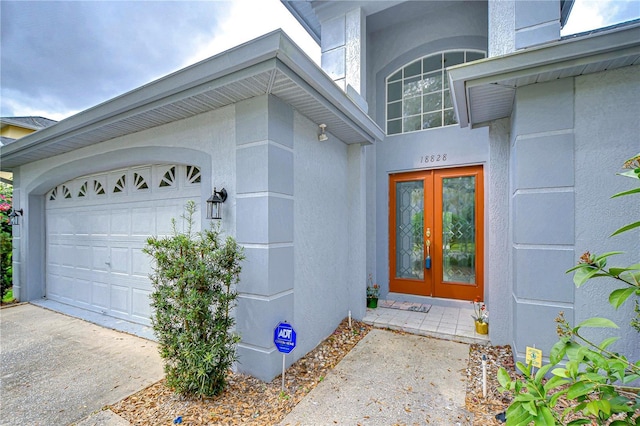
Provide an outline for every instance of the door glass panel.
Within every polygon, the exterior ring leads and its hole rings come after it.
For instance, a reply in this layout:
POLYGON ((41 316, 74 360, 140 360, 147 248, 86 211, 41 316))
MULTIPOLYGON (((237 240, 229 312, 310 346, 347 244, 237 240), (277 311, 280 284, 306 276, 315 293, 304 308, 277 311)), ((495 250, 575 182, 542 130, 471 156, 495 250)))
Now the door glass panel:
POLYGON ((423 238, 424 208, 424 185, 422 180, 414 181, 396 182, 396 278, 424 279, 424 242, 423 238))
POLYGON ((476 254, 475 209, 475 198, 476 187, 475 176, 463 176, 465 177, 443 178, 442 185, 442 203, 443 227, 442 231, 443 253, 442 261, 443 271, 442 281, 470 284, 475 284, 476 280, 475 273, 476 254))

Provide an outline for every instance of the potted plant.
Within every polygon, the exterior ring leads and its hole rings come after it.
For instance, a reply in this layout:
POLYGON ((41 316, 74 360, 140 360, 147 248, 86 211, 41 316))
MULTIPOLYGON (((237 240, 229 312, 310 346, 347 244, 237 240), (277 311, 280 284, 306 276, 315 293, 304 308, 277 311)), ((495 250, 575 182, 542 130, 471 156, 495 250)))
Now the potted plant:
POLYGON ((479 298, 476 298, 476 300, 472 302, 474 307, 474 311, 475 315, 472 315, 475 321, 475 329, 478 334, 482 334, 484 335, 488 334, 488 316, 489 314, 485 304, 479 301, 479 298))
POLYGON ((377 308, 377 304, 379 295, 379 285, 373 283, 372 274, 369 274, 368 279, 366 297, 367 295, 367 308, 377 308))

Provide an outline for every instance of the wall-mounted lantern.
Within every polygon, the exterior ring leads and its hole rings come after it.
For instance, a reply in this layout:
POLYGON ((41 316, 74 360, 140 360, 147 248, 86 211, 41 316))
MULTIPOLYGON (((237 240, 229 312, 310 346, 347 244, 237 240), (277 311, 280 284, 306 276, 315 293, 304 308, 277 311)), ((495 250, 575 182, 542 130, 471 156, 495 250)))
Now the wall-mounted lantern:
POLYGON ((222 203, 224 203, 227 198, 227 191, 223 188, 218 192, 214 186, 213 194, 207 201, 207 219, 221 220, 222 216, 222 203))
POLYGON ((8 216, 10 220, 10 224, 11 226, 15 226, 19 225, 19 220, 20 216, 23 216, 23 209, 21 209, 15 210, 14 208, 8 216))

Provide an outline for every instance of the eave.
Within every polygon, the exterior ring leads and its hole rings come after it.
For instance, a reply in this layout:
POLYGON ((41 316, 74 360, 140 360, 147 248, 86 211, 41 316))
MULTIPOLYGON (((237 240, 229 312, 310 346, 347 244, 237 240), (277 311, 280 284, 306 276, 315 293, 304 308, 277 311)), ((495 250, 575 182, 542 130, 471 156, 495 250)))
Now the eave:
POLYGON ((383 139, 384 133, 367 114, 363 111, 309 58, 280 29, 183 69, 68 118, 52 126, 26 136, 7 146, 0 147, 1 170, 11 170, 24 164, 180 120, 230 105, 253 97, 270 94, 278 97, 315 123, 327 123, 327 131, 347 144, 369 144, 383 139))
POLYGON ((517 88, 546 82, 640 64, 640 23, 634 22, 628 25, 552 43, 502 56, 490 58, 454 67, 447 69, 455 111, 461 127, 482 127, 494 120, 511 116, 515 95, 517 88))

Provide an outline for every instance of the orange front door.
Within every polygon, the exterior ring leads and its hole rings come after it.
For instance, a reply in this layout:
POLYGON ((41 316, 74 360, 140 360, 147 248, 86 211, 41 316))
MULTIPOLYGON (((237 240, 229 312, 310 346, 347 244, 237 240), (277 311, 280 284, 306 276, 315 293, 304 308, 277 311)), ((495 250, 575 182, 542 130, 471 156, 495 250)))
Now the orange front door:
POLYGON ((395 174, 390 175, 389 238, 390 291, 400 293, 466 300, 483 299, 483 223, 483 179, 482 166, 465 167, 395 174))

